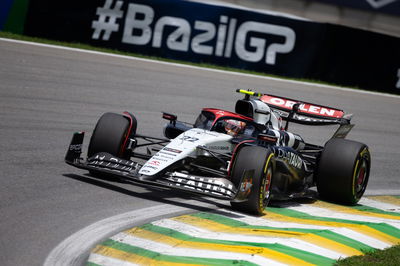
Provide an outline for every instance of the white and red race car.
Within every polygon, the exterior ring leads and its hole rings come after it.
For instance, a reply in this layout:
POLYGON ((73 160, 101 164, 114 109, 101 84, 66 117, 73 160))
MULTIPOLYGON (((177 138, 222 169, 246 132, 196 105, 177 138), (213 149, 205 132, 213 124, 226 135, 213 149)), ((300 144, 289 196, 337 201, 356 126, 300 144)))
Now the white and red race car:
POLYGON ((351 116, 338 109, 246 90, 236 90, 245 97, 237 101, 234 112, 219 109, 207 108, 203 109, 193 125, 178 121, 176 115, 163 113, 163 118, 169 120, 164 129, 164 138, 159 138, 137 134, 137 122, 134 115, 127 112, 122 114, 108 113, 103 114, 98 121, 90 140, 86 159, 81 157, 84 132, 79 132, 74 134, 65 158, 66 163, 82 169, 89 170, 92 175, 108 175, 150 185, 177 189, 221 199, 229 200, 235 209, 254 214, 261 214, 271 199, 279 200, 305 196, 311 187, 316 186, 319 196, 324 199, 343 204, 355 204, 362 196, 367 186, 370 170, 371 158, 367 145, 358 142, 344 139, 353 126, 350 122, 351 116), (301 136, 288 131, 289 122, 311 125, 339 125, 338 129, 330 140, 323 146, 306 143, 301 136))

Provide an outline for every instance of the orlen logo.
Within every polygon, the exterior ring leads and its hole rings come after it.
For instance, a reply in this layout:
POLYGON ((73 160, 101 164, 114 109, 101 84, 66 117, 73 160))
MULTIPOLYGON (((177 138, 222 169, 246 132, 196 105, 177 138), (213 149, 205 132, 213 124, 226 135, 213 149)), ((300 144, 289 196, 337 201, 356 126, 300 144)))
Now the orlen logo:
POLYGON ((164 42, 169 50, 188 52, 190 48, 195 54, 209 55, 230 58, 233 51, 241 59, 250 62, 258 62, 263 61, 267 64, 274 65, 278 54, 284 54, 289 53, 293 50, 296 38, 296 34, 291 28, 253 21, 247 21, 237 26, 237 19, 222 15, 220 17, 218 25, 208 21, 195 20, 193 26, 185 19, 180 17, 164 16, 155 21, 154 27, 152 27, 156 13, 152 7, 145 5, 130 3, 126 16, 122 42, 127 44, 140 45, 150 45, 155 48, 160 48, 164 42), (268 37, 254 37, 253 34, 275 35, 283 37, 283 43, 275 43, 267 42, 268 37), (168 33, 164 30, 168 27, 168 33), (170 31, 171 27, 175 30, 170 31))
MULTIPOLYGON (((339 118, 343 117, 344 113, 343 111, 336 109, 325 107, 315 105, 307 103, 302 103, 299 108, 301 112, 314 115, 325 116, 323 117, 339 118)), ((267 95, 263 95, 261 98, 262 101, 272 106, 275 106, 282 109, 290 110, 294 107, 292 106, 298 102, 292 100, 271 96, 267 95)))

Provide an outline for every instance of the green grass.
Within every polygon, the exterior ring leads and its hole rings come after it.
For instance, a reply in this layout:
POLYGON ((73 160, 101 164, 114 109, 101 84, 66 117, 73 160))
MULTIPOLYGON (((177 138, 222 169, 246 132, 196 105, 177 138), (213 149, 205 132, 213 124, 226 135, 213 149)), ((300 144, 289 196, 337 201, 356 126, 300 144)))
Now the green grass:
POLYGON ((367 253, 363 256, 356 256, 344 259, 339 261, 334 265, 341 266, 357 266, 355 265, 372 266, 378 265, 385 266, 400 265, 400 245, 397 245, 390 248, 380 251, 371 252, 367 253))
MULTIPOLYGON (((151 56, 111 49, 107 48, 103 48, 81 43, 73 43, 57 41, 34 37, 31 37, 23 35, 8 32, 0 31, 0 38, 6 38, 34 42, 46 44, 62 46, 81 49, 115 54, 155 60, 194 66, 234 72, 256 75, 287 80, 299 81, 331 86, 344 87, 340 85, 317 80, 301 78, 292 78, 253 71, 210 64, 208 63, 196 63, 151 56)), ((356 87, 345 87, 347 88, 360 90, 360 88, 356 87)))

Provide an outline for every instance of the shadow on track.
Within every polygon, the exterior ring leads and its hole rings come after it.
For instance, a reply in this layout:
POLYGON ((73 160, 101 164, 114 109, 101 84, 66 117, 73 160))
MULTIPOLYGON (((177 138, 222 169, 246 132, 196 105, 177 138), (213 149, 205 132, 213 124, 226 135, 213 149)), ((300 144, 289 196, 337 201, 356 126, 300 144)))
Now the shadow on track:
POLYGON ((63 176, 72 179, 107 189, 129 196, 161 203, 174 205, 198 211, 212 211, 216 208, 201 206, 185 202, 186 201, 193 200, 213 205, 217 208, 230 208, 229 203, 225 204, 217 202, 213 199, 212 200, 204 197, 171 189, 155 187, 134 182, 128 180, 112 178, 113 177, 101 176, 82 175, 72 174, 63 174, 63 176), (142 192, 136 192, 132 190, 118 186, 117 184, 126 184, 147 189, 149 192, 144 193, 142 192), (179 198, 179 201, 172 200, 167 198, 179 198))

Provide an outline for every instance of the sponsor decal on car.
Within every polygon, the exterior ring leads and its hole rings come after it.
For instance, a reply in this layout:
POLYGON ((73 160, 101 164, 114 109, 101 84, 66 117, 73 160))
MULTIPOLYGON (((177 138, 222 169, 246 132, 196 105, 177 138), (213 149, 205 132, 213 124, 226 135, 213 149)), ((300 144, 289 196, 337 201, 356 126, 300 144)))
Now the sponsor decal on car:
MULTIPOLYGON (((313 115, 317 115, 326 117, 335 118, 339 118, 343 117, 344 113, 344 112, 340 110, 327 107, 320 106, 307 103, 301 103, 299 107, 300 112, 313 115)), ((298 103, 298 102, 291 100, 274 96, 264 95, 261 98, 262 101, 272 106, 273 106, 287 110, 292 110, 294 104, 298 103)))
POLYGON ((160 166, 160 161, 156 160, 153 160, 146 163, 149 165, 160 166))
POLYGON ((155 156, 159 156, 163 158, 170 159, 168 160, 173 160, 176 155, 177 154, 172 154, 168 152, 163 152, 162 150, 158 152, 155 155, 155 156))
POLYGON ((299 156, 292 152, 280 149, 278 149, 277 153, 277 157, 286 161, 287 161, 287 163, 296 168, 301 169, 303 164, 303 161, 300 156, 299 156))
POLYGON ((209 193, 220 195, 221 194, 230 196, 234 196, 233 189, 233 185, 227 182, 227 180, 212 178, 201 177, 193 176, 176 172, 173 172, 167 179, 174 183, 177 187, 181 186, 187 188, 209 193))
POLYGON ((167 162, 169 161, 174 159, 172 157, 168 158, 163 158, 162 156, 158 156, 156 155, 151 158, 155 159, 156 161, 163 162, 167 162))
POLYGON ((73 144, 69 146, 69 150, 72 151, 81 151, 82 149, 82 144, 73 144))
MULTIPOLYGON (((158 170, 158 167, 153 166, 146 164, 141 168, 144 169, 142 168, 147 168, 155 170, 158 170)), ((142 170, 141 170, 142 172, 144 171, 142 170)))
POLYGON ((181 150, 169 148, 170 147, 166 147, 162 149, 162 151, 166 151, 178 154, 182 152, 181 150))

